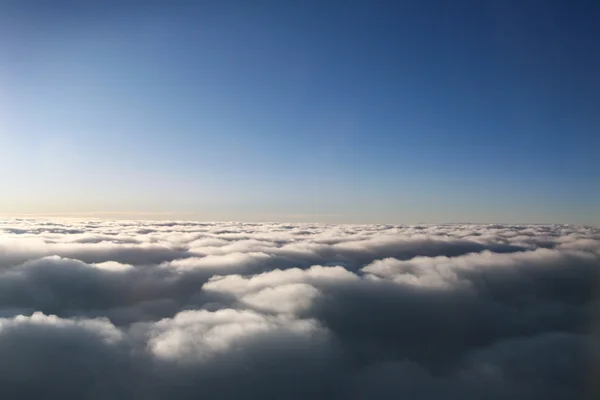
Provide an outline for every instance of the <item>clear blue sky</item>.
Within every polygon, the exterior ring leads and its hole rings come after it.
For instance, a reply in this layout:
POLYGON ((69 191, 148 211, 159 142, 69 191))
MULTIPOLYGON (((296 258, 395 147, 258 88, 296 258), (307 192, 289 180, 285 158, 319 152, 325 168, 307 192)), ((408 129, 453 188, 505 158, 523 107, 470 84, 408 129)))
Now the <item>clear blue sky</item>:
POLYGON ((132 216, 217 220, 274 220, 344 222, 555 222, 600 224, 600 3, 593 1, 223 1, 54 1, 4 0, 0 4, 0 215, 41 214, 132 216))

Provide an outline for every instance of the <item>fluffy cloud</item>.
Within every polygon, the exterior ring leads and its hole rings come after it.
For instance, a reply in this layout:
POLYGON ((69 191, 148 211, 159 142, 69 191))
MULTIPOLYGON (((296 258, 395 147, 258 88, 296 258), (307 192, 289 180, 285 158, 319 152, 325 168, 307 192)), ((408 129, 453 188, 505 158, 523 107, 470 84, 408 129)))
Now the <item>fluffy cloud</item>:
POLYGON ((231 398, 290 398, 357 399, 378 398, 555 399, 598 398, 600 393, 596 378, 600 372, 600 229, 560 225, 445 225, 433 226, 277 224, 55 220, 2 220, 0 230, 0 397, 13 398, 55 397, 92 399, 231 398))

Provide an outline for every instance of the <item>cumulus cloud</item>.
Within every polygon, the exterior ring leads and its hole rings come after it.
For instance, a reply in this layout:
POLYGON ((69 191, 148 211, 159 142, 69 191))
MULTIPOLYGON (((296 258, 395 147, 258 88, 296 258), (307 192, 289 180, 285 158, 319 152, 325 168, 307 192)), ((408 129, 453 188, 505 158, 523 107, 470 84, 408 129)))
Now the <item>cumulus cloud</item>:
POLYGON ((600 397, 597 377, 600 373, 600 229, 562 225, 346 225, 221 223, 14 219, 0 222, 0 397, 19 399, 49 397, 87 399, 239 398, 344 399, 391 398, 591 399, 600 397))

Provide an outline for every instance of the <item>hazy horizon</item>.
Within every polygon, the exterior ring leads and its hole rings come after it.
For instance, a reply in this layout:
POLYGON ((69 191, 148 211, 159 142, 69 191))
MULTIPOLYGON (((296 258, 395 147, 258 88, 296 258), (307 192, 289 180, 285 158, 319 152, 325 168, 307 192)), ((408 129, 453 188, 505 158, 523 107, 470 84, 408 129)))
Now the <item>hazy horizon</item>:
POLYGON ((338 219, 339 216, 318 214, 310 215, 279 215, 275 214, 259 215, 248 214, 243 218, 230 218, 225 217, 213 219, 196 217, 194 213, 168 212, 86 212, 76 213, 34 213, 12 214, 0 214, 0 219, 8 220, 12 219, 43 220, 57 221, 66 220, 126 221, 153 222, 167 222, 171 221, 182 222, 205 223, 236 222, 250 224, 274 223, 348 225, 389 225, 394 226, 439 225, 564 225, 598 227, 599 224, 579 222, 542 221, 528 220, 509 220, 505 221, 485 220, 438 220, 434 221, 418 220, 405 222, 387 219, 363 220, 356 219, 342 220, 338 219))

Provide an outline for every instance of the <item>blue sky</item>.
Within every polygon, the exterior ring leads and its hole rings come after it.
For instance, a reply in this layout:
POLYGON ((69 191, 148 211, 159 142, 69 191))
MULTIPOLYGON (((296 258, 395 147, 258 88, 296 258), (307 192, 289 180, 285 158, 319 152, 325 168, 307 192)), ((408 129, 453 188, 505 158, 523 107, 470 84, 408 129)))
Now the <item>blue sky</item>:
POLYGON ((224 1, 202 2, 164 1, 7 1, 0 3, 0 101, 0 215, 46 214, 222 220, 277 220, 337 222, 546 222, 600 224, 600 46, 599 7, 594 1, 224 1))

